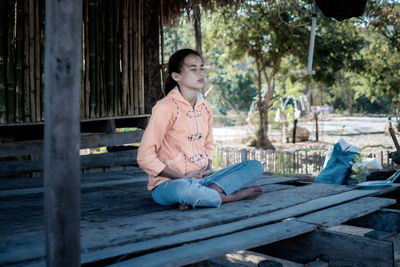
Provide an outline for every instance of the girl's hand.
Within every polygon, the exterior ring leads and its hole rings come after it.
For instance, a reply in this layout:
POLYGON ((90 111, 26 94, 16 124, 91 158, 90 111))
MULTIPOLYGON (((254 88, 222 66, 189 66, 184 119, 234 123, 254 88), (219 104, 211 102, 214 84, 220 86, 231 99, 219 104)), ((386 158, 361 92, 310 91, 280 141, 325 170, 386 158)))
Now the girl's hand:
POLYGON ((188 173, 187 173, 186 177, 195 178, 202 178, 211 174, 212 174, 212 171, 210 170, 201 169, 199 170, 192 171, 188 173))

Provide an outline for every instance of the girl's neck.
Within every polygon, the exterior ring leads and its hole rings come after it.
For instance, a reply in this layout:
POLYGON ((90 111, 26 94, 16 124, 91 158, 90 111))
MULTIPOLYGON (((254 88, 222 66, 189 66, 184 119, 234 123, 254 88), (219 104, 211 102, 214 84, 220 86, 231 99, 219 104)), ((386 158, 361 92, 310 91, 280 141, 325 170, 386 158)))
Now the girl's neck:
POLYGON ((180 87, 179 86, 179 90, 183 97, 185 99, 190 103, 192 107, 194 107, 196 103, 197 99, 197 91, 195 90, 188 89, 180 87))

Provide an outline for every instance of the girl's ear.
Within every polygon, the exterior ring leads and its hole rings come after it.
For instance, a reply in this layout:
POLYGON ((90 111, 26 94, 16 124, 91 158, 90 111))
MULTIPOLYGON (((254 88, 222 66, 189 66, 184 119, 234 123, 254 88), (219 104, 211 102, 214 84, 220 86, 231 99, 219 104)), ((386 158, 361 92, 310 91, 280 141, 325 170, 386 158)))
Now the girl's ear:
POLYGON ((180 75, 178 74, 179 73, 173 72, 172 71, 171 76, 175 81, 179 81, 180 79, 180 75))

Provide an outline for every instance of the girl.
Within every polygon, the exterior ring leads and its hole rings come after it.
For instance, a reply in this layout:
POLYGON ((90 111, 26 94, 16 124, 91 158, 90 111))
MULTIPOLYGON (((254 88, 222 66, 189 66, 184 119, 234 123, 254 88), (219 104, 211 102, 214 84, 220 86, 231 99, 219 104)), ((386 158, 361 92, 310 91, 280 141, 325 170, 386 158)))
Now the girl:
POLYGON ((190 49, 183 49, 174 53, 170 58, 168 64, 168 75, 165 87, 166 96, 153 107, 151 118, 142 138, 138 153, 138 163, 143 170, 149 174, 148 189, 152 191, 153 200, 162 205, 180 204, 179 209, 183 211, 195 206, 218 207, 222 203, 247 199, 255 199, 263 193, 262 188, 258 187, 242 188, 258 179, 263 171, 263 167, 259 161, 246 161, 223 169, 213 173, 211 169, 213 146, 212 148, 213 139, 212 134, 213 118, 211 106, 204 99, 200 91, 203 87, 205 79, 205 73, 202 59, 198 52, 190 49))

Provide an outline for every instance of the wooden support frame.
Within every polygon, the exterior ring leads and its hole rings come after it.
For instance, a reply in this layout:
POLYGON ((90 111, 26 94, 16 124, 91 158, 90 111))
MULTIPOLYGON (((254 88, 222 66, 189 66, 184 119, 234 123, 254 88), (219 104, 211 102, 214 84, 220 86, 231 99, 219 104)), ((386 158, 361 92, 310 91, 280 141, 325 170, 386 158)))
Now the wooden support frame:
POLYGON ((45 197, 44 201, 45 211, 46 246, 47 266, 80 266, 80 160, 79 156, 80 140, 80 98, 81 64, 82 14, 82 0, 72 0, 58 1, 46 0, 45 53, 45 120, 44 161, 45 197))
POLYGON ((393 245, 392 241, 386 241, 363 237, 342 233, 334 232, 327 230, 316 230, 316 231, 272 244, 254 249, 254 251, 275 257, 289 260, 301 263, 305 263, 318 259, 329 262, 329 266, 378 266, 383 267, 388 266, 392 267, 394 262, 393 245))
POLYGON ((314 230, 315 226, 294 220, 290 220, 273 224, 231 234, 206 240, 192 243, 148 254, 112 265, 120 267, 125 266, 179 266, 199 262, 214 257, 221 256, 228 253, 257 246, 261 244, 267 244, 295 236, 299 234, 310 232, 314 230), (175 255, 171 260, 170 255, 175 255))
POLYGON ((359 218, 354 219, 346 223, 350 225, 362 227, 369 228, 381 231, 390 232, 400 232, 400 211, 393 209, 382 209, 378 211, 359 218))
MULTIPOLYGON (((80 149, 89 148, 93 148, 105 146, 115 146, 120 145, 140 142, 142 136, 144 131, 139 129, 138 131, 117 133, 111 134, 96 134, 84 135, 80 137, 80 149)), ((44 140, 33 140, 31 141, 24 141, 9 143, 0 144, 0 157, 12 157, 28 155, 39 154, 43 152, 44 140)))

